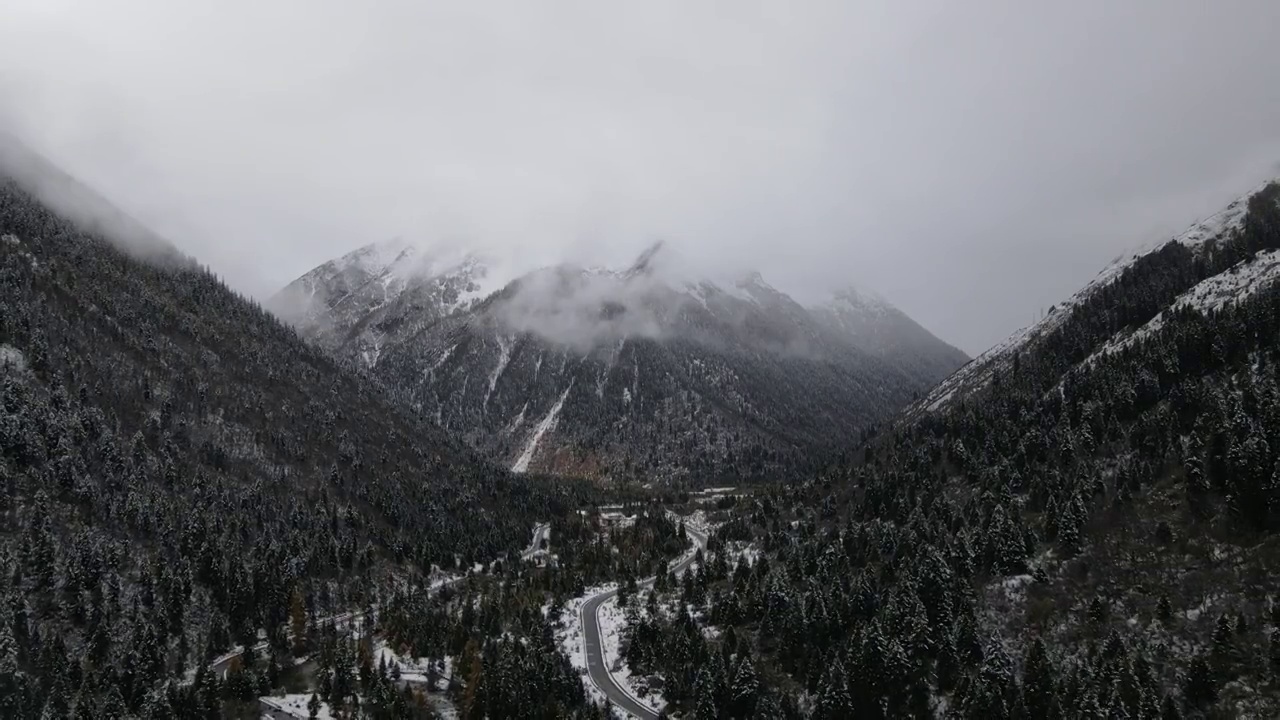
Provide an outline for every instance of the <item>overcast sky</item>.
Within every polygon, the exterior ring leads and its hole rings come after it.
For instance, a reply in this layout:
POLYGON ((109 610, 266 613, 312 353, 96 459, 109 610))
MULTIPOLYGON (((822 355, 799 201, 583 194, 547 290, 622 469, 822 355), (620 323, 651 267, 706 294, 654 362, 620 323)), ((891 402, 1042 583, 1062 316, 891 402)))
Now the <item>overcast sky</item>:
POLYGON ((225 276, 235 287, 262 298, 313 266, 361 244, 399 235, 514 254, 524 261, 622 262, 655 237, 671 240, 696 262, 731 270, 758 268, 777 286, 807 296, 848 283, 878 290, 941 337, 976 354, 1078 288, 1123 250, 1175 232, 1280 172, 1280 1, 1147 0, 856 2, 847 0, 576 2, 273 0, 6 0, 0 8, 0 123, 225 276))

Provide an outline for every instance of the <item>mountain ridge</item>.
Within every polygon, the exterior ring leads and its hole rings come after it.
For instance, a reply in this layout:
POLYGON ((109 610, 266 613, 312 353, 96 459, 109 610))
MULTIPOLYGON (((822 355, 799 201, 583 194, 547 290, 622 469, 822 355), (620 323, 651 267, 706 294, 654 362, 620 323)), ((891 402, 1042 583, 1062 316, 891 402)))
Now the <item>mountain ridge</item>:
POLYGON ((542 467, 569 474, 637 476, 639 467, 665 476, 689 477, 692 467, 711 474, 716 458, 744 462, 731 446, 741 446, 761 473, 815 447, 838 444, 909 401, 966 359, 883 301, 827 314, 800 304, 753 272, 725 283, 691 273, 668 244, 655 243, 621 270, 564 263, 532 270, 504 283, 473 255, 470 263, 422 273, 403 286, 388 284, 385 257, 400 257, 397 245, 367 246, 316 268, 282 290, 271 305, 318 345, 361 364, 402 394, 406 402, 512 468, 542 467), (628 438, 652 437, 656 426, 694 438, 687 449, 628 438), (291 298, 319 298, 318 311, 289 314, 291 298), (442 287, 470 292, 465 302, 456 303, 442 287), (680 457, 696 449, 708 459, 694 463, 680 457), (358 260, 377 256, 376 269, 358 260), (884 340, 897 334, 905 338, 900 344, 884 340), (648 414, 638 429, 633 416, 648 414))
POLYGON ((1187 229, 1170 239, 1144 243, 1119 255, 1076 293, 1051 307, 1044 317, 1033 324, 1014 332, 1003 341, 978 355, 940 383, 908 411, 908 417, 936 411, 952 403, 954 399, 966 397, 987 384, 994 373, 1009 366, 1016 355, 1062 326, 1075 309, 1122 278, 1126 270, 1142 259, 1156 254, 1175 244, 1197 253, 1211 252, 1216 245, 1227 241, 1240 232, 1249 215, 1249 201, 1274 187, 1280 179, 1265 181, 1229 203, 1221 210, 1191 224, 1187 229))

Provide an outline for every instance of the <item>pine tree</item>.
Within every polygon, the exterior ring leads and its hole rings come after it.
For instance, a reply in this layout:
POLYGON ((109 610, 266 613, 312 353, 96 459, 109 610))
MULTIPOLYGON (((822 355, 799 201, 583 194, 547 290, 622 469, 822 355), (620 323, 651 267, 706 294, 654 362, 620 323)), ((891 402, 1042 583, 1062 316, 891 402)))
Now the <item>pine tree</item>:
POLYGON ((837 657, 828 667, 821 680, 814 715, 815 720, 837 720, 854 717, 854 710, 844 666, 837 657))
POLYGON ((959 659, 953 632, 946 632, 942 637, 937 653, 935 665, 935 675, 938 688, 945 692, 953 689, 960 672, 959 659))
POLYGON ((730 694, 729 711, 732 716, 744 718, 750 717, 754 713, 759 693, 759 681, 750 659, 744 658, 739 662, 730 685, 730 694))
POLYGON ((1208 518, 1212 513, 1209 497, 1211 488, 1203 467, 1204 444, 1199 434, 1193 431, 1188 442, 1188 454, 1184 462, 1184 468, 1187 479, 1186 484, 1188 505, 1196 518, 1203 519, 1208 518))
POLYGON ((1180 705, 1174 697, 1170 695, 1165 695, 1161 705, 1160 720, 1184 720, 1185 716, 1180 705))
POLYGON ((19 717, 22 704, 22 678, 18 663, 18 648, 9 622, 0 621, 0 717, 7 718, 19 717))
POLYGON ((1217 701, 1218 687, 1213 671, 1203 656, 1197 656, 1192 661, 1183 682, 1183 695, 1189 705, 1196 708, 1205 708, 1217 701))
POLYGON ((1053 720, 1062 716, 1062 710, 1058 703, 1057 670, 1041 636, 1037 637, 1028 651, 1024 663, 1023 694, 1024 706, 1031 717, 1053 720))
POLYGON ((1017 704, 1017 685, 1011 661, 999 645, 991 645, 986 650, 983 664, 978 674, 971 683, 961 708, 966 718, 988 718, 992 720, 999 720, 1012 717, 1017 704))
POLYGON ((1016 517, 1011 515, 1004 504, 996 506, 986 534, 988 544, 985 553, 991 564, 991 571, 997 575, 1014 574, 1024 572, 1026 568, 1025 553, 1025 544, 1021 527, 1016 517))
POLYGON ((1231 619, 1227 613, 1219 615, 1212 640, 1211 667, 1220 685, 1236 678, 1236 653, 1234 641, 1234 630, 1231 619))
POLYGON ((1109 615, 1109 609, 1107 603, 1103 601, 1100 597, 1094 597, 1090 602, 1088 609, 1088 615, 1090 623, 1096 628, 1102 628, 1105 624, 1109 615))

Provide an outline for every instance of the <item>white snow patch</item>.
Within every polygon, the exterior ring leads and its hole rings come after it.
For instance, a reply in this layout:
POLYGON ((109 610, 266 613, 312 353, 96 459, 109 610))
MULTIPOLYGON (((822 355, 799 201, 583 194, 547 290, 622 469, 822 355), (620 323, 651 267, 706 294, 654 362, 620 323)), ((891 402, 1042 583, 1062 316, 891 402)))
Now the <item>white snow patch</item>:
POLYGON ((424 378, 431 375, 445 362, 450 358, 457 347, 456 343, 445 350, 427 369, 424 373, 424 378))
POLYGON ((620 511, 602 511, 599 516, 601 521, 610 527, 623 528, 633 526, 636 520, 636 515, 629 515, 620 511))
POLYGON ((719 289, 707 282, 690 282, 686 284, 686 291, 688 295, 692 297, 702 306, 704 310, 710 311, 708 300, 710 293, 719 289))
POLYGON ((364 363, 367 367, 375 367, 380 357, 385 336, 379 333, 371 336, 372 348, 361 351, 361 356, 364 363))
POLYGON ((24 354, 16 348, 6 344, 0 344, 0 369, 7 370, 14 370, 20 372, 24 371, 27 366, 24 354))
POLYGON ((527 472, 529 465, 533 458, 539 444, 544 435, 555 427, 560 412, 567 397, 573 386, 572 381, 555 404, 538 424, 524 449, 511 468, 512 472, 519 473, 527 472))
POLYGON ((1242 227, 1248 208, 1248 198, 1264 188, 1266 183, 1257 187, 1246 196, 1236 199, 1221 211, 1210 216, 1204 220, 1194 223, 1174 240, 1190 247, 1196 247, 1211 239, 1222 237, 1226 234, 1242 227))
POLYGON ((460 311, 469 309, 479 301, 493 293, 496 289, 496 285, 487 266, 474 256, 469 256, 448 274, 454 277, 465 277, 467 289, 459 293, 455 301, 450 305, 443 308, 444 314, 451 314, 460 311), (479 282, 486 279, 488 282, 479 282))
POLYGON ((1196 621, 1204 614, 1210 610, 1213 605, 1216 598, 1213 596, 1207 596, 1200 605, 1192 609, 1186 610, 1184 614, 1185 619, 1192 622, 1196 621))
POLYGON ((519 428, 523 424, 528 406, 527 400, 522 406, 521 410, 508 426, 501 432, 504 434, 510 434, 519 428))
MULTIPOLYGON (((312 694, 287 694, 282 697, 272 696, 264 696, 260 698, 261 702, 291 717, 300 718, 311 718, 308 704, 312 694)), ((320 710, 316 717, 320 720, 334 720, 335 716, 332 712, 330 706, 322 701, 320 710)))
MULTIPOLYGON (((605 664, 614 680, 635 698, 660 713, 667 703, 661 693, 652 692, 643 678, 633 677, 621 654, 621 642, 626 630, 626 617, 625 610, 617 605, 617 595, 598 606, 597 619, 601 632, 602 645, 605 664)), ((639 602, 639 598, 633 598, 632 602, 639 602)), ((640 612, 645 613, 641 607, 640 612)))
POLYGON ((511 351, 514 345, 514 339, 500 335, 496 338, 499 346, 499 355, 496 367, 490 376, 488 382, 488 389, 486 393, 482 407, 486 406, 496 386, 498 380, 508 364, 511 356, 511 351))
POLYGON ((625 337, 620 339, 616 347, 609 352, 605 366, 597 380, 596 395, 603 399, 604 395, 605 386, 608 380, 609 374, 615 366, 618 358, 622 351, 626 341, 625 337))
POLYGON ((713 528, 713 524, 708 521, 704 510, 699 509, 683 517, 672 514, 673 516, 672 520, 678 523, 682 518, 687 530, 691 530, 700 535, 708 535, 713 528))
POLYGON ((1280 250, 1267 250, 1199 283, 1180 296, 1167 308, 1141 327, 1128 334, 1114 337, 1081 364, 1091 366, 1100 357, 1119 351, 1155 334, 1163 326, 1165 319, 1183 309, 1189 307, 1206 314, 1213 312, 1243 299, 1280 278, 1280 250))
POLYGON ((1000 585, 1008 592, 1012 592, 1017 591, 1021 588, 1029 584, 1033 581, 1033 577, 1028 574, 1022 574, 1008 577, 1001 580, 1000 585))
POLYGON ((749 568, 754 566, 759 560, 762 554, 761 549, 752 543, 733 542, 727 544, 726 551, 726 556, 731 567, 735 569, 744 562, 749 568))

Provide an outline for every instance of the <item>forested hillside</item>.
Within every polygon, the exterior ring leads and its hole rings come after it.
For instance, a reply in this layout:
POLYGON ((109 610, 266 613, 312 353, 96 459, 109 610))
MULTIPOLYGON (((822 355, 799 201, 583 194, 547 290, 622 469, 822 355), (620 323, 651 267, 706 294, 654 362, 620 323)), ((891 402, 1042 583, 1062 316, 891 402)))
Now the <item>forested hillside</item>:
POLYGON ((694 615, 640 623, 631 635, 636 669, 690 679, 689 710, 747 716, 765 705, 783 716, 828 718, 951 717, 972 718, 1271 718, 1280 716, 1280 292, 1275 272, 1280 243, 1280 183, 1252 194, 1213 236, 1172 242, 1132 261, 1079 297, 1044 331, 999 353, 1004 361, 983 369, 935 410, 919 413, 803 486, 758 497, 717 533, 723 542, 754 542, 766 558, 739 566, 710 564, 694 615))
POLYGON ((372 601, 374 581, 493 559, 526 545, 535 522, 552 518, 578 502, 560 484, 512 477, 393 405, 376 383, 344 371, 261 308, 230 291, 211 273, 164 247, 147 247, 148 259, 138 259, 59 216, 24 188, 50 188, 30 172, 57 172, 27 157, 22 182, 5 176, 0 187, 0 717, 212 717, 220 704, 217 686, 198 674, 195 685, 167 683, 238 644, 254 645, 260 629, 281 650, 291 608, 312 618, 372 601))

